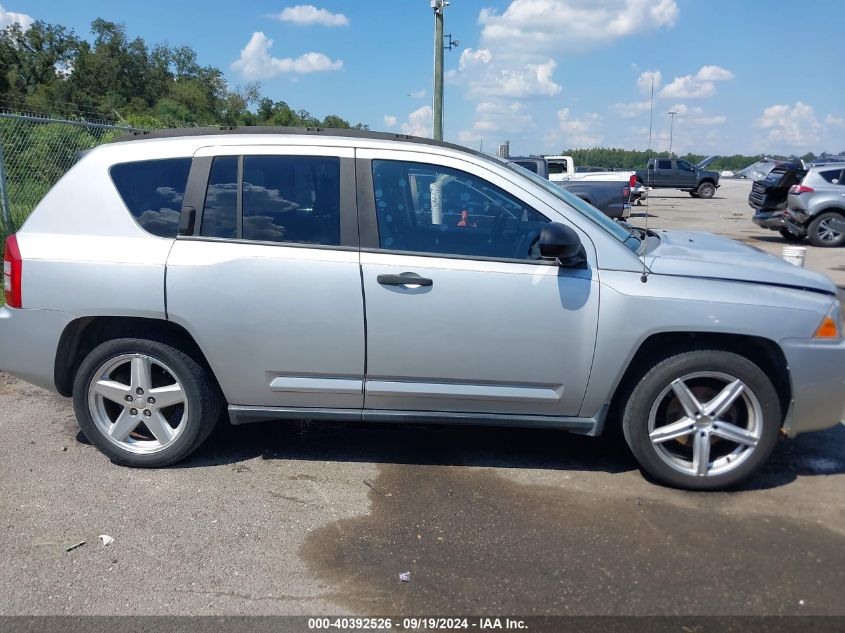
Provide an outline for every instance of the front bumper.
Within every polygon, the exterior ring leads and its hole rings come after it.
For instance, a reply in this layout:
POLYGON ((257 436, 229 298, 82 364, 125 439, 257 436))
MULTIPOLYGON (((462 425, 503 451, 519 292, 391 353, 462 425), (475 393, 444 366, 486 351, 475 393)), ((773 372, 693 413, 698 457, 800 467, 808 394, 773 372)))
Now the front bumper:
POLYGON ((800 433, 825 429, 837 425, 845 416, 845 340, 834 342, 819 340, 795 339, 781 340, 781 347, 787 360, 792 388, 792 403, 784 423, 784 429, 791 438, 800 433))
POLYGON ((3 306, 0 310, 0 368, 28 382, 56 393, 55 378, 55 361, 59 341, 63 332, 72 319, 70 315, 60 311, 32 309, 14 309, 3 306))
POLYGON ((759 227, 774 230, 778 230, 786 227, 783 211, 764 211, 757 209, 751 220, 759 227))

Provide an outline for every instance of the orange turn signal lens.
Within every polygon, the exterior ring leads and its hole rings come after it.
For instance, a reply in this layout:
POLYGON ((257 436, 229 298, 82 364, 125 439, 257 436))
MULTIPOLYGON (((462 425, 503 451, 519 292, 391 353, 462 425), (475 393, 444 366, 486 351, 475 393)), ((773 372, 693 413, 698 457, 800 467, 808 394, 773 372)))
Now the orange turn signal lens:
POLYGON ((814 334, 814 338, 820 338, 824 339, 837 338, 839 334, 837 325, 833 318, 829 316, 826 316, 814 334))

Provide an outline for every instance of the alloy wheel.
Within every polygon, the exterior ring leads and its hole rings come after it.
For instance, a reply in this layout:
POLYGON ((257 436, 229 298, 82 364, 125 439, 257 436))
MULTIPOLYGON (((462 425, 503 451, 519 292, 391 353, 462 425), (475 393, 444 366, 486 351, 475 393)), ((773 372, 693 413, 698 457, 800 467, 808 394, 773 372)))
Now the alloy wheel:
POLYGON ((733 470, 749 458, 760 441, 763 429, 762 409, 756 394, 742 381, 723 372, 695 372, 675 379, 661 391, 651 408, 648 421, 649 438, 658 457, 673 469, 686 475, 701 477, 721 475, 733 470))
POLYGON ((94 374, 88 388, 88 404, 92 419, 100 432, 112 443, 126 451, 137 454, 150 454, 163 450, 175 442, 185 428, 188 414, 188 402, 184 388, 174 372, 166 364, 146 354, 124 354, 104 362, 94 374))
POLYGON ((842 233, 836 230, 831 227, 831 222, 833 218, 826 218, 819 223, 818 228, 818 233, 819 239, 825 242, 836 242, 842 237, 842 233))

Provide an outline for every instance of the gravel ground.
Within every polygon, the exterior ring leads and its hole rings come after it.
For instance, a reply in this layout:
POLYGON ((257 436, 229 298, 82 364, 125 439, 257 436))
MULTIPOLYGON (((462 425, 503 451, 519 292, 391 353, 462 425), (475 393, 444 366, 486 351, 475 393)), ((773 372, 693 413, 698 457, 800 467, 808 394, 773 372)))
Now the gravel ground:
MULTIPOLYGON (((684 493, 647 482, 618 439, 593 439, 546 431, 412 426, 274 423, 222 428, 190 461, 165 470, 131 470, 111 464, 78 433, 70 402, 0 373, 0 553, 0 614, 481 614, 845 614, 845 426, 783 442, 765 471, 741 490, 729 493, 684 493), (110 534, 115 542, 106 548, 97 537, 110 534), (408 570, 410 583, 397 577, 408 570)), ((649 201, 650 227, 710 229, 779 253, 781 237, 751 225, 746 182, 727 181, 712 201, 696 200, 677 192, 661 192, 649 201)), ((834 252, 809 248, 807 267, 825 270, 845 287, 845 248, 834 252)))

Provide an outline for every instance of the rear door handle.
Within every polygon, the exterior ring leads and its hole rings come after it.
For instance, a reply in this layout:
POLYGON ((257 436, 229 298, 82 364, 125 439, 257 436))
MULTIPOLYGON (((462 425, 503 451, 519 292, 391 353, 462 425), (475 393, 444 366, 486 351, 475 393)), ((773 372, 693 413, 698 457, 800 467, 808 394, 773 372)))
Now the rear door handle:
POLYGON ((381 274, 377 276, 377 282, 382 285, 403 285, 426 286, 432 286, 433 282, 432 279, 422 277, 415 273, 408 272, 400 274, 381 274))

